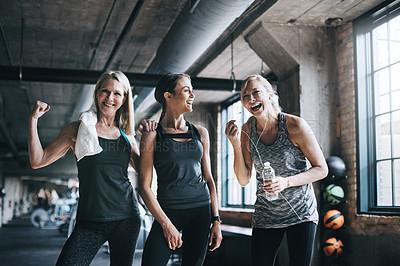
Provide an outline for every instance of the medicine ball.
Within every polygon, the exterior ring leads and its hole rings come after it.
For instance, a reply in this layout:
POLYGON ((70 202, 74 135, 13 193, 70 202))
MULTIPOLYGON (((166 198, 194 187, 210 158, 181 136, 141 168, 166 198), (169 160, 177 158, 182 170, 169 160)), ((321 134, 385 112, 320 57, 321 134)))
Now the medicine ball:
POLYGON ((334 184, 331 184, 327 186, 324 193, 324 197, 325 201, 329 203, 331 205, 336 205, 340 203, 343 200, 344 196, 344 192, 342 188, 342 187, 339 186, 334 184))
POLYGON ((324 223, 325 227, 334 229, 334 230, 338 229, 343 226, 344 222, 344 217, 340 211, 336 210, 330 210, 328 211, 327 211, 324 217, 324 223))
POLYGON ((345 177, 346 167, 345 163, 344 162, 340 157, 335 156, 331 156, 327 158, 326 157, 326 161, 329 169, 329 173, 328 175, 333 179, 338 178, 345 177))
POLYGON ((341 240, 334 238, 329 238, 323 245, 323 249, 326 256, 333 256, 337 258, 339 256, 343 253, 343 244, 341 240))

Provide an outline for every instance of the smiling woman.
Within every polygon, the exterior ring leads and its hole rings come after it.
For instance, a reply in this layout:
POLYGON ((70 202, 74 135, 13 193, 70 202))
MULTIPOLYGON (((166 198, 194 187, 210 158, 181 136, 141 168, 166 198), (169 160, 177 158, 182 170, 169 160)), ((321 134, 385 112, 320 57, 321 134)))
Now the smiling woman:
POLYGON ((311 261, 313 246, 318 220, 317 206, 313 188, 311 183, 325 177, 328 173, 326 163, 321 150, 308 124, 299 117, 281 112, 277 97, 268 81, 260 75, 252 75, 244 81, 241 92, 242 105, 247 109, 252 116, 243 126, 241 132, 233 119, 227 123, 225 132, 233 147, 234 155, 234 171, 240 185, 246 186, 252 177, 253 164, 256 170, 257 190, 257 199, 254 206, 255 210, 252 223, 252 265, 273 265, 285 232, 287 237, 291 262, 295 261, 300 265, 309 265, 311 261), (265 172, 264 165, 271 165, 275 170, 276 176, 268 180, 263 179, 265 172), (274 200, 269 199, 266 193, 279 194, 279 198, 274 200), (306 159, 310 162, 312 167, 307 169, 306 159))
POLYGON ((207 129, 201 126, 193 124, 185 120, 184 114, 193 111, 193 102, 195 97, 189 75, 183 74, 167 74, 160 79, 155 90, 155 98, 162 106, 163 110, 158 127, 155 132, 145 132, 142 136, 140 147, 141 155, 139 180, 140 186, 140 194, 155 219, 144 248, 142 264, 154 266, 166 265, 173 250, 183 246, 182 265, 202 265, 207 249, 207 243, 211 252, 220 246, 222 238, 215 185, 211 173, 209 151, 209 138, 207 129), (157 199, 151 189, 153 174, 153 165, 157 173, 157 199), (182 238, 179 232, 182 231, 182 238))
POLYGON ((134 131, 134 124, 132 98, 130 84, 125 75, 119 71, 107 71, 98 78, 93 96, 97 112, 89 111, 82 114, 80 121, 73 122, 67 125, 53 141, 44 150, 41 145, 37 129, 38 119, 51 109, 49 105, 41 101, 37 101, 31 113, 29 130, 29 156, 32 168, 38 168, 46 166, 61 158, 70 148, 74 151, 77 158, 78 175, 80 188, 80 197, 77 212, 75 228, 65 244, 56 265, 89 265, 97 252, 104 242, 108 241, 110 246, 110 259, 112 265, 132 265, 133 257, 140 227, 140 220, 137 202, 127 171, 129 163, 137 170, 139 165, 139 151, 133 135, 134 131))

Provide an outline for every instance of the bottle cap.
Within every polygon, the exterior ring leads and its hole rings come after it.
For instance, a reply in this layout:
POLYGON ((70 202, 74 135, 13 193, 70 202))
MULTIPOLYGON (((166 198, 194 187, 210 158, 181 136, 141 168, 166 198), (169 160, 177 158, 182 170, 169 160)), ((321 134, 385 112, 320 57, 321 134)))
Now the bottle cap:
POLYGON ((269 167, 270 166, 270 162, 265 162, 264 165, 264 167, 269 167))

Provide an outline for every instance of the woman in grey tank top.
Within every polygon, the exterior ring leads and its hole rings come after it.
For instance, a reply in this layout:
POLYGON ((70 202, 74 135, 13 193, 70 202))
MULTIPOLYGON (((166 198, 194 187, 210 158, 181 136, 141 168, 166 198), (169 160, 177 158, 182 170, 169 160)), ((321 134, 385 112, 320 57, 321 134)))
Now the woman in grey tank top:
POLYGON ((241 91, 241 97, 242 105, 253 115, 243 126, 241 132, 233 119, 227 123, 225 132, 234 149, 234 170, 239 183, 244 186, 249 183, 253 166, 255 167, 257 183, 257 196, 252 224, 252 265, 274 265, 276 257, 284 235, 286 233, 289 247, 290 265, 310 265, 311 261, 318 218, 317 206, 312 183, 327 176, 328 170, 323 154, 310 127, 305 120, 296 116, 282 113, 278 102, 278 98, 269 82, 260 75, 252 75, 244 81, 241 91), (264 166, 267 161, 275 171, 275 179, 263 181, 264 166), (271 200, 269 196, 277 193, 277 199, 271 200), (311 167, 307 169, 306 160, 310 161, 311 167))

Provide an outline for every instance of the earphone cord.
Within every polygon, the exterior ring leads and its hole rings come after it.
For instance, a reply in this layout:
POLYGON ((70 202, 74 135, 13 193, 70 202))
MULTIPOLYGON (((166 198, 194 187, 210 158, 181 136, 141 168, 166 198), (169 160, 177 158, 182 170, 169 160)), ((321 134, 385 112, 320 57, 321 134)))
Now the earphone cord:
MULTIPOLYGON (((260 154, 258 150, 257 145, 258 144, 261 137, 264 132, 265 128, 265 126, 258 140, 256 145, 251 138, 248 134, 248 133, 241 129, 241 132, 244 132, 247 136, 251 142, 253 146, 254 146, 259 158, 260 162, 262 163, 261 155, 260 154)), ((303 220, 301 218, 290 203, 284 195, 280 192, 278 192, 282 197, 288 204, 293 211, 295 213, 299 220, 303 222, 303 220)), ((264 171, 263 169, 262 171, 264 171)))

